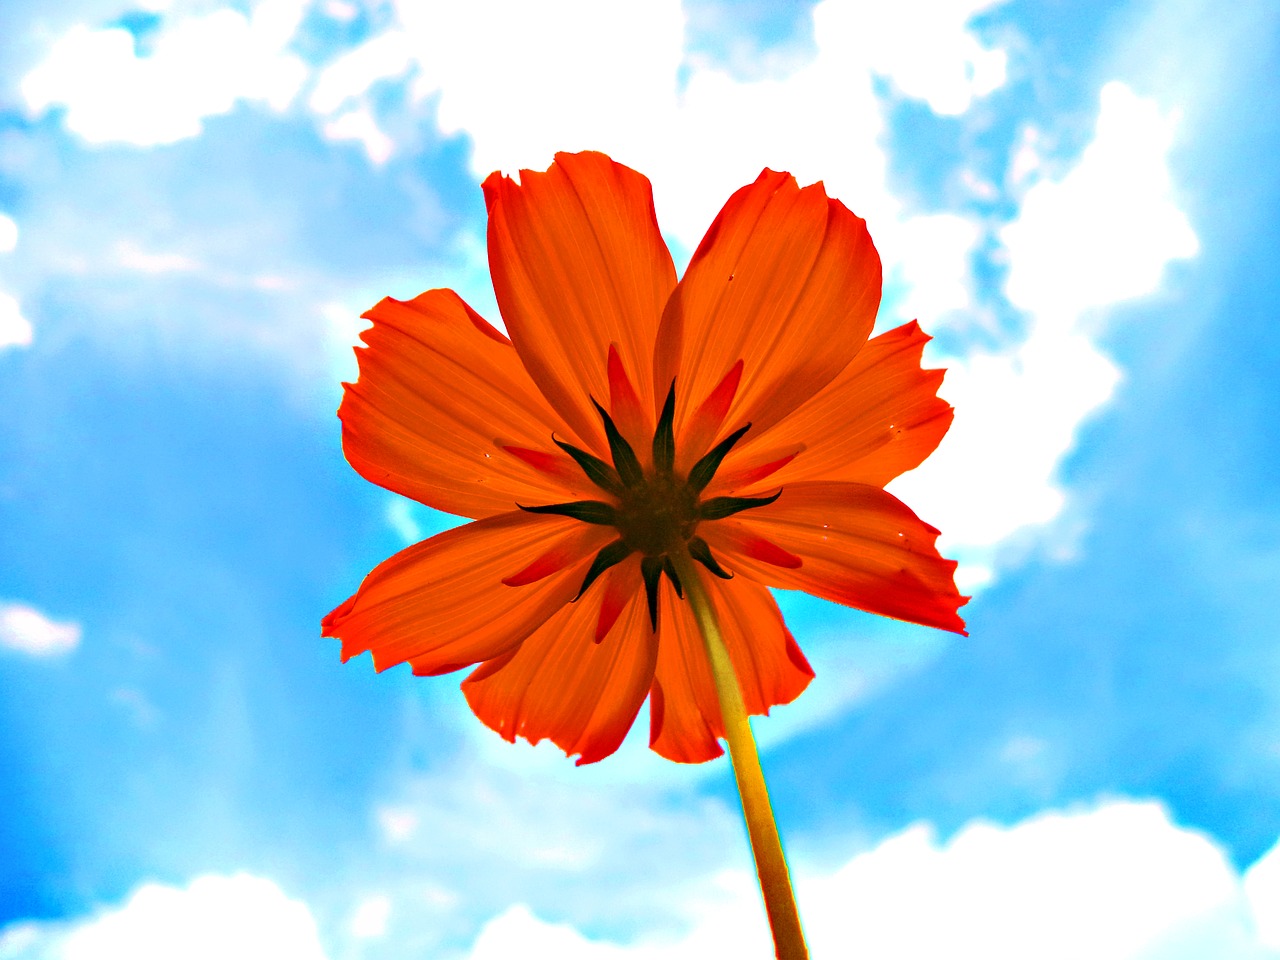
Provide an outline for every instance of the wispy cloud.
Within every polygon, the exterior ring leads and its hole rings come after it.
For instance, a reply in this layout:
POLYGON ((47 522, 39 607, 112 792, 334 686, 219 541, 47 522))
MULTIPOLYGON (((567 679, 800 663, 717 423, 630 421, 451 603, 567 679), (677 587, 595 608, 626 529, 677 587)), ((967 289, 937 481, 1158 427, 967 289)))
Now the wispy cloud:
POLYGON ((0 646, 35 657, 56 657, 73 651, 80 643, 82 631, 77 623, 54 621, 33 607, 19 603, 0 603, 0 646))
POLYGON ((193 258, 174 252, 156 252, 144 250, 131 240, 121 239, 116 243, 114 251, 116 263, 122 268, 149 274, 184 273, 196 272, 205 269, 201 263, 193 258))
MULTIPOLYGON (((31 323, 23 315, 18 300, 0 289, 0 348, 29 346, 33 340, 33 329, 31 323)), ((0 212, 0 254, 9 253, 15 250, 18 242, 18 226, 12 218, 0 212)))
POLYGON ((353 937, 360 940, 381 938, 385 935, 392 910, 391 899, 384 894, 375 894, 361 900, 352 914, 349 925, 350 932, 353 937))
POLYGON ((607 888, 610 920, 623 923, 629 915, 652 918, 680 910, 692 864, 697 875, 740 861, 739 830, 733 811, 719 801, 695 796, 696 781, 667 764, 667 775, 644 775, 665 762, 650 755, 643 742, 633 742, 621 763, 588 772, 569 766, 553 745, 510 747, 495 738, 481 758, 501 749, 503 765, 477 762, 475 752, 428 775, 407 775, 374 811, 386 865, 401 878, 393 892, 400 898, 419 897, 424 881, 435 882, 434 913, 462 908, 473 919, 477 910, 496 912, 521 897, 533 897, 533 906, 586 920, 607 888), (527 881, 532 875, 540 878, 535 891, 527 881))

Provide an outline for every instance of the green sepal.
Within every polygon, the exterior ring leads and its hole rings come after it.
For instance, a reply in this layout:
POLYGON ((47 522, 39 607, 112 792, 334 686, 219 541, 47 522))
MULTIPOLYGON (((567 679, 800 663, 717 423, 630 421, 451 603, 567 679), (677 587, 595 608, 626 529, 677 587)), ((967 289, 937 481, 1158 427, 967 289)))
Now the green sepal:
POLYGON ((538 514, 548 514, 564 516, 587 523, 601 525, 615 525, 617 520, 617 512, 614 506, 605 502, 592 500, 585 500, 556 504, 533 506, 516 505, 523 511, 538 514))
POLYGON ((604 461, 568 443, 553 437, 555 443, 575 460, 589 480, 598 487, 619 496, 624 488, 618 473, 614 468, 604 461))
POLYGON ((728 436, 697 461, 690 471, 687 482, 689 489, 695 494, 700 493, 711 481, 726 455, 737 442, 750 428, 751 424, 749 423, 728 436))
POLYGON ((596 555, 584 578, 574 602, 578 600, 598 577, 606 570, 625 559, 633 552, 623 541, 619 539, 603 547, 596 555))
POLYGON ((699 537, 694 537, 689 540, 687 547, 692 558, 700 563, 714 575, 722 579, 732 579, 733 574, 723 569, 713 556, 709 547, 705 540, 699 537))
POLYGON ((634 450, 618 429, 610 414, 593 398, 592 403, 602 418, 613 461, 618 475, 625 486, 632 489, 643 481, 643 471, 634 450))
POLYGON ((731 497, 727 496, 715 497, 701 503, 699 507, 699 515, 701 520, 716 520, 723 519, 745 510, 765 506, 777 500, 781 493, 781 489, 771 497, 731 497))
POLYGON ((663 568, 663 558, 645 556, 641 562, 641 572, 645 587, 649 614, 652 628, 656 630, 658 626, 658 608, 659 596, 658 591, 663 568))
POLYGON ((653 459, 656 472, 660 475, 670 476, 674 468, 675 450, 674 425, 675 382, 673 378, 658 421, 653 440, 653 459))

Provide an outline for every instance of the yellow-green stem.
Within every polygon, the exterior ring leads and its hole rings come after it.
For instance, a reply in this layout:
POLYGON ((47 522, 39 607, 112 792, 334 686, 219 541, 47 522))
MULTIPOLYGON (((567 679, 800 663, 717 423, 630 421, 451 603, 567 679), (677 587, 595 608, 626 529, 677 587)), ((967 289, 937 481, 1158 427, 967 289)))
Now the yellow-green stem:
POLYGON ((762 894, 779 960, 805 960, 808 956, 789 875, 751 728, 738 681, 720 630, 716 614, 690 555, 670 555, 699 626, 708 654, 720 706, 730 758, 740 796, 762 894))

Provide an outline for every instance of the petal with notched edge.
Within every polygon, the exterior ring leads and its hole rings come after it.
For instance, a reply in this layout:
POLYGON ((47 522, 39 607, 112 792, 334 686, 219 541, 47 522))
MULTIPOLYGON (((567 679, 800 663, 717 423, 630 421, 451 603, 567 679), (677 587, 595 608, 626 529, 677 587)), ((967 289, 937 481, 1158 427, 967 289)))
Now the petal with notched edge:
POLYGON ((918 519, 908 507, 880 488, 864 484, 803 482, 785 487, 778 501, 725 520, 700 525, 698 531, 726 568, 769 586, 799 590, 873 613, 965 634, 964 623, 956 611, 969 599, 958 594, 954 582, 955 561, 943 560, 934 546, 939 531, 918 519), (746 546, 753 538, 765 541, 800 559, 800 564, 781 565, 760 559, 761 554, 746 546))
POLYGON ((546 517, 513 512, 466 524, 409 547, 380 564, 364 580, 357 592, 322 620, 322 635, 342 639, 342 660, 371 650, 377 671, 410 660, 416 673, 436 675, 501 655, 534 631, 575 595, 591 556, 611 534, 561 517, 546 517), (519 572, 560 545, 576 545, 581 559, 566 563, 562 570, 525 585, 508 587, 502 580, 519 572))
POLYGON ((510 343, 449 290, 431 290, 408 302, 386 298, 365 314, 374 324, 360 335, 367 348, 357 350, 360 378, 347 386, 339 414, 343 424, 343 448, 348 461, 364 478, 433 508, 477 519, 513 510, 517 502, 542 503, 570 499, 588 487, 582 481, 535 468, 529 461, 508 451, 504 446, 545 451, 552 446, 552 434, 565 428, 533 384, 510 343))
MULTIPOLYGON (((723 735, 723 724, 704 644, 688 601, 678 601, 669 588, 662 598, 659 655, 651 701, 651 747, 662 756, 680 762, 703 762, 723 753, 716 739, 723 735)), ((718 617, 722 635, 735 670, 748 714, 765 716, 772 706, 791 702, 804 690, 814 674, 783 620, 769 589, 745 579, 722 581, 698 571, 718 617)))
MULTIPOLYGON (((664 312, 655 357, 655 382, 665 383, 678 378, 677 450, 691 415, 740 359, 743 363, 742 379, 728 417, 730 428, 750 421, 761 432, 790 413, 831 382, 854 356, 871 332, 881 293, 881 262, 863 221, 826 194, 821 183, 800 189, 791 175, 767 170, 731 197, 706 234, 664 312)), ((696 458, 705 451, 685 449, 682 456, 696 458)))
POLYGON ((657 652, 656 638, 649 626, 644 597, 637 592, 623 610, 609 635, 599 644, 595 639, 600 610, 598 595, 589 594, 562 609, 512 651, 477 668, 461 685, 469 705, 481 720, 511 742, 519 735, 534 743, 548 737, 569 755, 579 754, 578 765, 595 762, 615 752, 629 731, 651 684, 657 652))
POLYGON ((636 390, 644 411, 654 411, 655 398, 651 375, 654 340, 662 310, 676 283, 673 262, 658 229, 649 180, 598 152, 574 154, 559 153, 546 173, 521 170, 520 181, 495 173, 483 183, 489 217, 488 251, 495 292, 506 327, 532 379, 568 424, 598 457, 607 453, 599 418, 591 406, 591 397, 603 403, 609 396, 607 360, 611 343, 616 343, 618 358, 636 390))
POLYGON ((921 369, 922 349, 929 338, 914 321, 872 338, 830 385, 767 432, 750 431, 731 452, 708 493, 728 493, 734 478, 747 479, 750 466, 775 463, 789 454, 793 458, 763 480, 771 489, 806 480, 855 482, 883 486, 902 473, 919 465, 937 446, 952 422, 952 407, 936 395, 944 371, 921 369))

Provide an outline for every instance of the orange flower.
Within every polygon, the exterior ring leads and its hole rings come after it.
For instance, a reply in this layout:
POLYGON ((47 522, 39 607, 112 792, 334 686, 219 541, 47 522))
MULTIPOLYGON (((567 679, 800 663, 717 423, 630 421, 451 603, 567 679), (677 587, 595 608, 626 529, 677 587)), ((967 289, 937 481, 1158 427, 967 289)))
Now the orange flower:
POLYGON ((793 700, 814 676, 767 587, 799 590, 875 613, 963 633, 953 563, 934 549, 937 532, 881 488, 933 451, 951 422, 951 408, 935 395, 943 373, 919 368, 925 336, 914 322, 868 340, 880 299, 882 267, 864 223, 816 184, 801 189, 790 175, 769 170, 733 195, 710 227, 680 282, 658 228, 648 179, 598 153, 560 154, 546 172, 487 178, 488 250, 495 291, 509 341, 449 290, 431 290, 408 303, 387 298, 369 311, 357 384, 347 384, 341 411, 345 457, 366 479, 434 508, 475 520, 401 551, 368 574, 357 593, 323 619, 323 635, 341 638, 343 660, 370 650, 378 671, 407 660, 418 675, 438 675, 479 663, 461 685, 476 716, 508 739, 551 739, 581 764, 600 760, 617 749, 647 696, 651 699, 651 747, 672 760, 697 763, 720 755, 721 716, 703 642, 669 556, 683 550, 699 562, 750 714, 793 700))

